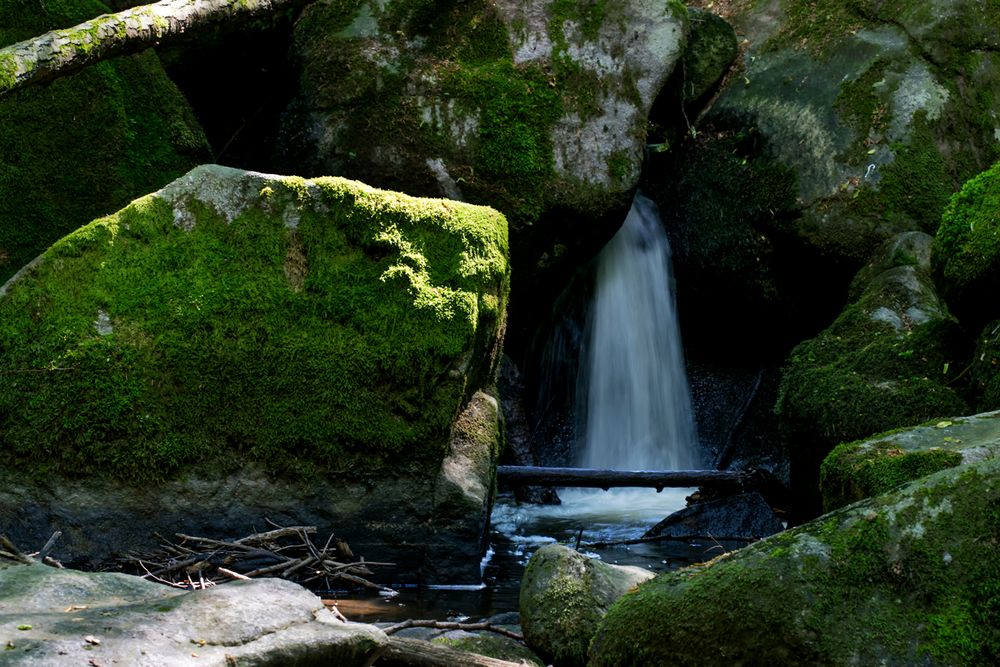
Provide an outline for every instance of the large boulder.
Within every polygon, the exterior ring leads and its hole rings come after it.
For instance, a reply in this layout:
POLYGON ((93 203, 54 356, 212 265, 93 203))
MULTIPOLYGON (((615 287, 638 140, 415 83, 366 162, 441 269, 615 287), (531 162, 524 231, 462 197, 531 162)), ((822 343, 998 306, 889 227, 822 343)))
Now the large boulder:
POLYGON ((1000 459, 995 458, 938 472, 909 484, 899 490, 861 502, 711 562, 660 575, 619 600, 606 614, 591 645, 590 665, 656 665, 811 664, 834 665, 881 664, 973 665, 996 664, 1000 655, 1000 459))
MULTIPOLYGON (((505 219, 491 209, 441 200, 416 199, 336 178, 301 180, 204 165, 165 188, 63 238, 0 291, 0 366, 10 373, 0 387, 0 450, 4 455, 0 519, 29 544, 56 528, 74 537, 64 545, 70 554, 100 557, 135 546, 140 533, 198 529, 198 534, 245 535, 264 519, 309 524, 368 545, 395 544, 406 562, 459 559, 480 546, 465 535, 484 529, 500 435, 496 402, 476 391, 492 383, 500 346, 509 279, 505 219), (453 507, 450 514, 433 517, 442 503, 453 507)), ((463 583, 479 582, 478 557, 466 561, 463 583)))
POLYGON ((815 337, 800 344, 793 350, 785 366, 780 393, 776 405, 780 426, 791 445, 792 484, 814 502, 820 464, 835 445, 899 427, 915 425, 933 418, 969 412, 965 402, 949 384, 960 374, 963 355, 961 331, 936 292, 930 273, 930 236, 910 231, 884 244, 857 277, 851 291, 851 301, 832 325, 815 337))
POLYGON ((567 277, 609 239, 624 218, 640 172, 649 113, 657 95, 681 59, 689 29, 688 13, 680 1, 568 2, 549 0, 528 3, 512 0, 429 3, 423 0, 357 1, 310 4, 296 24, 292 52, 301 72, 296 96, 285 114, 278 159, 281 170, 306 175, 344 175, 378 186, 422 196, 440 196, 489 205, 503 212, 510 222, 515 281, 526 296, 516 302, 514 340, 523 350, 530 342, 529 324, 546 312, 567 277))
POLYGON ((824 460, 821 470, 821 489, 825 511, 830 511, 859 500, 887 492, 902 484, 943 469, 976 461, 1000 456, 1000 412, 991 412, 973 416, 940 420, 933 424, 910 429, 898 430, 867 439, 840 445, 824 460))
POLYGON ((1000 106, 1000 14, 982 3, 936 0, 828 3, 820 9, 813 0, 769 0, 742 5, 730 18, 747 43, 741 75, 733 77, 711 112, 709 120, 757 128, 773 148, 778 159, 796 173, 803 216, 778 225, 803 241, 829 262, 816 264, 814 271, 837 265, 850 269, 865 261, 872 247, 901 231, 918 230, 933 234, 950 195, 960 184, 1000 158, 997 110, 1000 106))
POLYGON ((24 667, 55 665, 130 665, 136 667, 166 667, 196 664, 217 667, 235 665, 276 666, 294 665, 309 666, 336 665, 365 667, 384 650, 389 640, 377 627, 339 621, 316 596, 296 584, 276 579, 264 579, 187 592, 136 577, 114 573, 86 573, 37 565, 0 567, 0 642, 4 643, 3 664, 24 667))
MULTIPOLYGON (((149 51, 97 64, 44 86, 33 86, 2 97, 0 105, 0 203, 0 283, 66 233, 129 202, 133 198, 159 188, 210 156, 207 141, 184 98, 166 75, 155 53, 149 51)), ((68 27, 109 11, 105 4, 97 0, 80 0, 72 3, 23 0, 0 0, 0 47, 39 35, 51 29, 68 27)))
POLYGON ((519 598, 520 619, 526 643, 542 657, 559 666, 581 666, 586 664, 588 646, 600 620, 615 601, 642 582, 654 577, 651 572, 638 567, 610 565, 583 555, 576 551, 556 543, 541 548, 530 559, 523 575, 519 598))

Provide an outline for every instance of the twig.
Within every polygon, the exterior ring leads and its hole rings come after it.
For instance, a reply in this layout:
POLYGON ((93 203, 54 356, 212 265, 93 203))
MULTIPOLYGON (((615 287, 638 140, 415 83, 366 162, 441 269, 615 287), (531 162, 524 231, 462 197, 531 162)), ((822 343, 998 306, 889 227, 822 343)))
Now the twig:
POLYGON ((0 534, 0 546, 4 551, 0 551, 0 555, 9 559, 14 560, 20 563, 29 565, 35 562, 29 557, 20 552, 20 551, 9 539, 6 535, 0 534))
POLYGON ((382 629, 387 636, 404 629, 413 627, 452 630, 479 631, 490 631, 520 641, 524 641, 523 635, 499 626, 494 625, 488 622, 466 623, 431 620, 419 620, 409 619, 382 629))
POLYGON ((219 573, 224 575, 233 579, 242 580, 251 580, 251 577, 249 577, 231 570, 222 567, 218 567, 217 569, 219 573))
POLYGON ((39 552, 36 557, 38 561, 44 562, 52 548, 54 547, 55 543, 63 533, 57 530, 51 536, 39 552))

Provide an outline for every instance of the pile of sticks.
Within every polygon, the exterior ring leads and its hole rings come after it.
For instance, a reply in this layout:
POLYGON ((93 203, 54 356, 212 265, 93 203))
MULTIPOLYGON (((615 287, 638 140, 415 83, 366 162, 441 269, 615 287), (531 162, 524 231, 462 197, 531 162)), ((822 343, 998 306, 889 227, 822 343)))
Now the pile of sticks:
POLYGON ((226 580, 241 580, 267 576, 287 579, 305 585, 323 583, 328 589, 337 586, 369 589, 393 596, 395 592, 367 579, 372 573, 371 567, 394 566, 390 563, 367 562, 362 558, 356 561, 347 543, 331 534, 322 547, 317 547, 310 537, 318 532, 315 526, 280 526, 266 519, 273 529, 230 541, 176 533, 173 541, 156 534, 161 543, 157 551, 123 558, 123 567, 147 578, 176 587, 192 590, 209 587, 226 580))

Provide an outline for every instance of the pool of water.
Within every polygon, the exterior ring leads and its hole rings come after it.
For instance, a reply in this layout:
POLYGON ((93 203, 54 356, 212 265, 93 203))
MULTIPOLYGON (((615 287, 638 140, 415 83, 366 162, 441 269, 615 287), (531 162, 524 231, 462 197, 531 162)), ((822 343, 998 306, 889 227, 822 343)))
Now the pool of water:
POLYGON ((612 564, 633 565, 659 572, 710 559, 735 546, 719 543, 670 541, 626 546, 589 547, 594 542, 619 542, 637 538, 661 519, 685 505, 685 498, 693 489, 666 489, 659 493, 651 489, 631 489, 606 492, 574 489, 559 492, 563 503, 557 506, 518 505, 510 496, 498 498, 492 514, 491 548, 483 564, 483 581, 480 587, 444 588, 398 588, 396 596, 337 596, 337 608, 351 620, 369 622, 414 619, 477 619, 517 610, 519 587, 524 568, 532 554, 542 546, 556 542, 573 547, 579 542, 581 552, 612 564))

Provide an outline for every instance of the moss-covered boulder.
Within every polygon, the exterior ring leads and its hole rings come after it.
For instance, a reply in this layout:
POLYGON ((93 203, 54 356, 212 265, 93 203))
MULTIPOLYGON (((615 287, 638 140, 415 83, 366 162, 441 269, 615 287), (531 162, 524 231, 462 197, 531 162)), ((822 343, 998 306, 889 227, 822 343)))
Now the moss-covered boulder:
POLYGON ((861 502, 703 565, 659 575, 624 597, 609 610, 592 642, 591 666, 646 665, 820 664, 827 665, 887 664, 970 665, 996 664, 1000 653, 1000 459, 995 458, 938 472, 895 491, 861 502))
POLYGON ((526 643, 542 657, 561 667, 585 665, 590 641, 601 619, 614 602, 641 582, 653 577, 653 573, 638 567, 610 565, 583 555, 562 545, 552 544, 539 549, 529 561, 522 579, 519 602, 521 624, 526 643))
POLYGON ((840 445, 824 460, 821 470, 821 489, 825 511, 831 511, 856 501, 887 492, 902 484, 943 469, 988 458, 1000 458, 1000 412, 991 412, 973 416, 940 420, 935 423, 911 429, 897 430, 868 439, 840 445))
POLYGON ((687 11, 680 2, 570 2, 555 0, 528 3, 508 1, 430 2, 423 0, 358 1, 315 3, 306 9, 296 25, 293 52, 301 69, 298 94, 285 115, 282 167, 291 173, 344 175, 411 194, 442 196, 490 205, 504 213, 510 221, 519 278, 539 283, 528 274, 539 266, 559 265, 584 246, 592 253, 620 224, 639 176, 649 111, 657 94, 682 55, 688 29, 687 11), (614 220, 601 217, 613 210, 614 220))
MULTIPOLYGON (((113 212, 136 197, 161 187, 208 157, 208 144, 186 101, 165 74, 156 55, 151 51, 96 64, 77 74, 62 78, 48 85, 30 87, 0 99, 0 151, 0 284, 59 237, 99 216, 113 212)), ((0 0, 0 47, 56 29, 68 27, 110 10, 99 0, 40 2, 31 0, 0 0)))
MULTIPOLYGON (((451 477, 464 498, 477 492, 467 477, 477 471, 483 479, 473 522, 479 522, 489 494, 499 435, 495 402, 477 400, 450 440, 453 423, 476 390, 491 384, 501 340, 509 280, 506 220, 492 209, 441 200, 417 199, 333 177, 306 181, 205 165, 111 216, 99 219, 60 240, 0 293, 0 366, 8 377, 0 386, 0 443, 6 475, 47 485, 52 477, 92 480, 95 487, 144 489, 140 505, 154 510, 173 485, 192 475, 225 480, 245 467, 299 482, 315 477, 324 486, 359 484, 368 491, 303 504, 301 512, 328 511, 327 526, 336 518, 335 502, 390 509, 365 518, 394 541, 428 542, 434 498, 452 493, 434 488, 450 451, 465 461, 451 477), (373 498, 399 479, 412 498, 373 498)), ((252 494, 242 500, 249 515, 256 501, 252 494)), ((261 507, 275 499, 259 490, 261 507)))
POLYGON ((941 290, 949 305, 967 326, 977 329, 1000 316, 1000 307, 994 303, 996 294, 1000 291, 1000 161, 991 168, 966 182, 959 193, 953 196, 944 211, 933 249, 933 261, 941 290))
POLYGON ((833 264, 860 265, 872 247, 900 231, 919 230, 934 234, 949 196, 967 179, 1000 158, 998 109, 1000 105, 1000 14, 991 4, 945 0, 817 3, 813 0, 764 0, 739 4, 730 19, 747 43, 742 74, 733 77, 710 115, 756 126, 774 147, 779 159, 795 171, 804 214, 786 225, 786 231, 802 239, 833 264))
POLYGON ((963 357, 961 331, 936 293, 929 269, 930 236, 911 231, 884 244, 867 267, 859 273, 851 291, 853 298, 833 324, 813 339, 800 343, 792 352, 785 365, 776 409, 782 431, 790 444, 793 484, 807 496, 814 496, 820 464, 834 446, 894 428, 919 424, 933 418, 969 412, 965 402, 949 384, 962 372, 957 361, 963 357))

